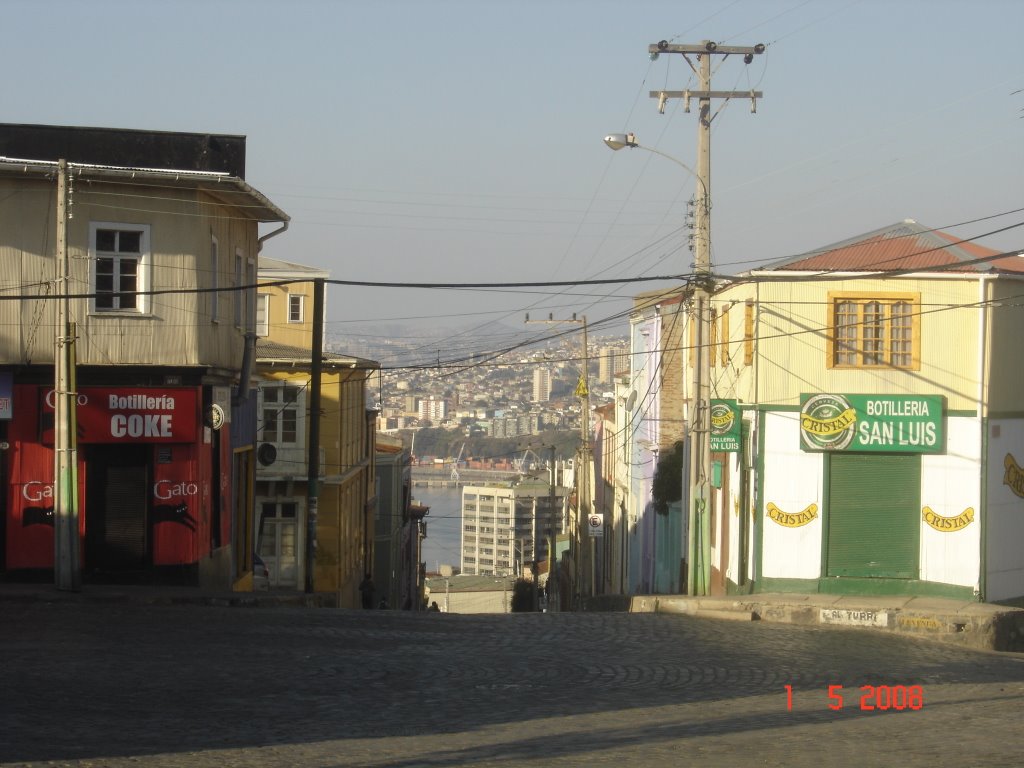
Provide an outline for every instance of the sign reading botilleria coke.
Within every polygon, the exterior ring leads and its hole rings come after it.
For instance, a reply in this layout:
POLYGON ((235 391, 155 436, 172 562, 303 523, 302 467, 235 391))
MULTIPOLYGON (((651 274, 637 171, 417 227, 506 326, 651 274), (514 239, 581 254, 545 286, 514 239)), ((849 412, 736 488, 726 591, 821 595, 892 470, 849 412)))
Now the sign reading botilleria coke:
MULTIPOLYGON (((196 439, 198 426, 198 389, 189 388, 79 387, 76 396, 76 412, 78 441, 86 443, 177 443, 192 442, 196 439)), ((53 389, 44 389, 42 394, 43 442, 53 443, 53 420, 55 397, 53 389)))

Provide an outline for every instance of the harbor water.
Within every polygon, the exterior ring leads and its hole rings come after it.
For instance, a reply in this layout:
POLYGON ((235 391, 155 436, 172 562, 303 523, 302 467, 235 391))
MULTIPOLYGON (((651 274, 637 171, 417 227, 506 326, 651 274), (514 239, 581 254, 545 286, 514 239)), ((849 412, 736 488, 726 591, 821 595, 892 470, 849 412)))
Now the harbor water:
POLYGON ((416 486, 412 488, 415 502, 429 507, 431 512, 424 518, 427 525, 427 538, 423 540, 423 558, 428 573, 437 573, 440 565, 449 564, 456 568, 460 567, 461 529, 461 505, 462 491, 461 487, 436 487, 416 486))

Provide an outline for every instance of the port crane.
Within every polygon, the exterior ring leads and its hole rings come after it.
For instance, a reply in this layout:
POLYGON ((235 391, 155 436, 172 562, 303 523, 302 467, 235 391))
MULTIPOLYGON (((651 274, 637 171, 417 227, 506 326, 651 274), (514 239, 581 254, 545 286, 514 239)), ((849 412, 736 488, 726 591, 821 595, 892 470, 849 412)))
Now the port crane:
POLYGON ((521 476, 525 475, 527 471, 532 469, 537 466, 541 467, 546 466, 544 462, 531 449, 527 449, 521 457, 512 460, 515 471, 521 476), (531 456, 533 461, 527 461, 531 456))
POLYGON ((463 442, 458 455, 453 464, 451 474, 451 481, 458 484, 460 477, 458 471, 458 465, 461 460, 465 446, 465 442, 463 442))

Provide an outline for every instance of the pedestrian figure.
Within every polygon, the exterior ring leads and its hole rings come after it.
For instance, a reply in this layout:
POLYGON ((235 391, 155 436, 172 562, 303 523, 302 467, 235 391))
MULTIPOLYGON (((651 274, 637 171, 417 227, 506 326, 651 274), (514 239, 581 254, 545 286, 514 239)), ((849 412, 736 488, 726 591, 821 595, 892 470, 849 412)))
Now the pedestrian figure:
POLYGON ((438 605, 436 601, 432 601, 428 610, 430 612, 439 612, 440 610, 438 605))
POLYGON ((362 604, 363 609, 372 609, 375 591, 375 587, 370 573, 366 573, 358 588, 361 594, 362 604))

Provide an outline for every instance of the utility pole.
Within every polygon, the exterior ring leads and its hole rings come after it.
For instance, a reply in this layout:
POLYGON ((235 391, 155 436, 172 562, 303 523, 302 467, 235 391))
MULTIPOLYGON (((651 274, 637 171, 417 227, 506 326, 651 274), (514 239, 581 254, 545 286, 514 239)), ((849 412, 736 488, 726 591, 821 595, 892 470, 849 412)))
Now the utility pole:
POLYGON ((581 440, 575 473, 578 513, 575 525, 571 527, 570 549, 574 571, 572 589, 578 594, 585 581, 589 594, 594 594, 595 564, 594 551, 595 545, 592 540, 585 546, 582 531, 589 531, 587 523, 591 506, 589 472, 592 463, 590 457, 590 423, 588 328, 586 316, 578 317, 574 312, 571 319, 555 319, 550 312, 547 319, 531 320, 528 313, 525 318, 526 323, 562 324, 567 323, 578 323, 582 325, 582 356, 581 371, 575 394, 581 401, 581 440))
POLYGON ((535 612, 539 610, 539 581, 538 548, 538 535, 539 529, 537 515, 537 500, 534 496, 531 501, 532 505, 532 536, 533 540, 532 551, 532 603, 531 610, 535 612))
POLYGON ((75 380, 75 324, 70 321, 70 272, 67 239, 67 228, 70 215, 68 203, 68 165, 66 159, 59 159, 57 173, 57 278, 60 294, 57 310, 55 354, 54 495, 54 579, 57 590, 79 591, 81 587, 77 463, 77 425, 76 420, 77 394, 75 380))
MULTIPOLYGON (((324 301, 324 280, 317 277, 314 281, 313 312, 313 325, 309 395, 307 478, 307 498, 305 584, 305 593, 315 592, 315 569, 317 549, 318 493, 320 466, 319 462, 320 436, 321 384, 323 361, 324 301)), ((370 565, 366 563, 364 568, 369 569, 370 565)), ((339 569, 339 591, 341 573, 339 569)))
POLYGON ((557 497, 556 492, 556 474, 555 461, 556 449, 553 445, 549 447, 550 467, 549 505, 551 540, 549 551, 549 559, 547 589, 547 609, 549 613, 554 612, 558 593, 556 548, 557 542, 558 523, 561 521, 556 506, 557 497))
POLYGON ((707 595, 709 590, 710 570, 710 439, 709 419, 711 392, 711 297, 714 287, 711 269, 711 156, 710 143, 712 119, 711 99, 750 98, 751 112, 756 112, 756 100, 762 97, 761 91, 711 91, 711 55, 742 55, 745 64, 751 64, 754 55, 763 53, 766 46, 720 46, 713 41, 705 40, 698 44, 671 44, 663 40, 648 47, 653 60, 661 53, 680 53, 699 79, 699 89, 691 91, 651 91, 649 95, 659 100, 659 110, 663 111, 667 99, 683 98, 685 112, 689 112, 691 98, 699 99, 696 202, 694 214, 694 238, 693 321, 696 325, 693 365, 693 387, 688 418, 690 442, 689 486, 690 490, 687 591, 690 595, 707 595), (694 65, 691 55, 697 58, 699 66, 694 65))

